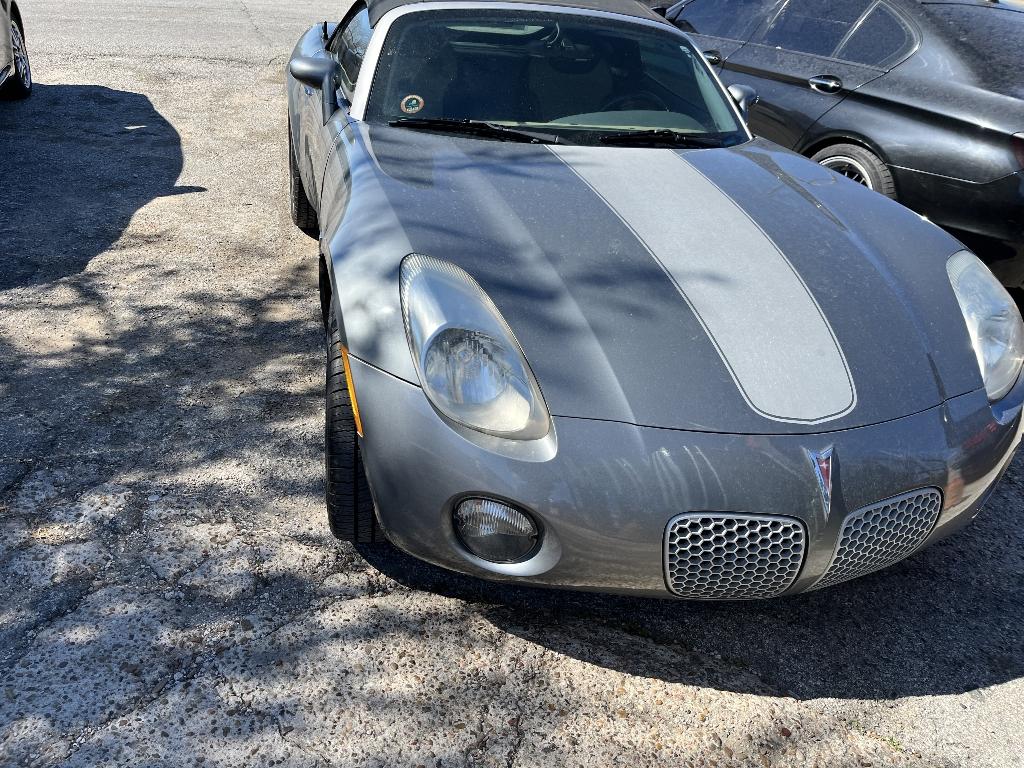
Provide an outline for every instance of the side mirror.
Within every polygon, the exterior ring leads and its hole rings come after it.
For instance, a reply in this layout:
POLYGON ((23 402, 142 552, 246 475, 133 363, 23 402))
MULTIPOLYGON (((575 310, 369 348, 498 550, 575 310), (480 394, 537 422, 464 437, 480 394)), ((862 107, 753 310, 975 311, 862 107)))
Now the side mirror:
POLYGON ((729 93, 739 109, 745 121, 748 119, 750 108, 758 103, 759 98, 756 92, 751 86, 735 84, 728 86, 729 93))
POLYGON ((307 86, 321 91, 323 102, 323 111, 324 125, 338 108, 336 92, 340 74, 340 65, 331 56, 319 57, 298 56, 289 62, 289 72, 297 80, 307 86))
POLYGON ((289 71, 297 80, 311 87, 322 90, 329 82, 331 86, 340 68, 335 59, 328 57, 317 57, 299 56, 289 61, 289 71))

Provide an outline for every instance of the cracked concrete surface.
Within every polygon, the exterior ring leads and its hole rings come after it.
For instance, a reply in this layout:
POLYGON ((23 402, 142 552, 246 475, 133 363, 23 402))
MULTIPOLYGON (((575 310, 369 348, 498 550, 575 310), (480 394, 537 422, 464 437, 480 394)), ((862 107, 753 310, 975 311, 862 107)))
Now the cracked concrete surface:
POLYGON ((0 744, 4 766, 575 766, 1024 766, 1021 515, 1024 481, 1019 460, 973 528, 885 573, 812 595, 769 604, 685 604, 506 588, 449 575, 384 548, 352 548, 329 539, 321 503, 322 337, 318 322, 316 246, 286 219, 283 64, 302 29, 342 9, 299 2, 32 0, 24 11, 39 90, 25 104, 0 104, 0 744))

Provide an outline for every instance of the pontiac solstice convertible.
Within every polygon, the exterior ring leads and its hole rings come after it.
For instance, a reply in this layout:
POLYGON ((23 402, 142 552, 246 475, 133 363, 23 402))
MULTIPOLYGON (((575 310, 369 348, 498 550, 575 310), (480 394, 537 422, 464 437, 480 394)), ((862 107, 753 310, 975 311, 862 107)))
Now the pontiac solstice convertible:
POLYGON ((1021 441, 1024 322, 1009 296, 980 261, 949 235, 908 210, 827 168, 749 135, 742 115, 756 96, 746 87, 726 91, 688 37, 633 0, 451 1, 372 0, 355 6, 341 23, 316 26, 301 39, 288 66, 292 215, 298 226, 319 237, 321 306, 328 335, 326 449, 328 519, 335 536, 357 542, 388 540, 416 557, 474 576, 558 587, 704 599, 765 598, 825 587, 887 567, 974 519, 1021 441))

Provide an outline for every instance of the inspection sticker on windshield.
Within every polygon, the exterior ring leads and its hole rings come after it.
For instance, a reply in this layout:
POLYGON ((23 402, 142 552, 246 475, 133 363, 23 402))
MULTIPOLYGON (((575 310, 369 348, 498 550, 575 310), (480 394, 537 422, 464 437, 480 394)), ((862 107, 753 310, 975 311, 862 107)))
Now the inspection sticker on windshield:
POLYGON ((413 94, 405 97, 401 102, 400 106, 403 112, 409 114, 414 114, 420 111, 424 106, 424 100, 420 96, 413 94))

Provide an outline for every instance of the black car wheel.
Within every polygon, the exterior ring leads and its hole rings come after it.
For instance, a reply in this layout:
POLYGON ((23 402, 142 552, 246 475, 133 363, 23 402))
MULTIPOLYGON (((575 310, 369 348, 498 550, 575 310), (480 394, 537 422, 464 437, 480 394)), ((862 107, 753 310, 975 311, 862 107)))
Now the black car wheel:
POLYGON ((882 160, 868 150, 854 144, 837 144, 825 148, 813 155, 812 159, 822 165, 885 196, 895 199, 895 187, 891 173, 882 160))
POLYGON ((378 526, 373 503, 363 465, 356 424, 346 377, 341 337, 332 312, 327 327, 328 355, 326 370, 325 466, 326 470, 326 499, 330 529, 337 539, 358 543, 377 543, 385 540, 378 526))
POLYGON ((32 77, 27 48, 23 31, 15 20, 11 20, 10 31, 14 65, 14 71, 4 85, 1 96, 7 99, 25 99, 31 94, 32 86, 32 77))
POLYGON ((289 127, 289 184, 291 217, 295 225, 308 235, 315 238, 319 237, 319 230, 318 217, 307 197, 299 171, 290 126, 289 127))

